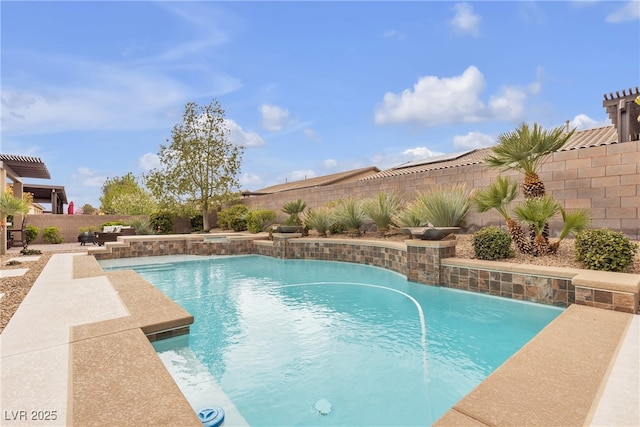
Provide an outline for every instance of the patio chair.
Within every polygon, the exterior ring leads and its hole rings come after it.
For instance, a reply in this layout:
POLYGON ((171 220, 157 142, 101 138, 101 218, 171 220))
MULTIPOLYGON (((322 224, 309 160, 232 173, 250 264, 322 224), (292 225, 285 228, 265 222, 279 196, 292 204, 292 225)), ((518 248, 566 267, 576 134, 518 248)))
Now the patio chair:
POLYGON ((16 233, 20 233, 21 240, 18 240, 22 243, 22 247, 25 248, 27 247, 26 232, 26 224, 27 218, 24 214, 20 229, 7 229, 8 235, 14 238, 8 239, 8 242, 11 242, 11 247, 16 246, 17 239, 12 234, 16 233))

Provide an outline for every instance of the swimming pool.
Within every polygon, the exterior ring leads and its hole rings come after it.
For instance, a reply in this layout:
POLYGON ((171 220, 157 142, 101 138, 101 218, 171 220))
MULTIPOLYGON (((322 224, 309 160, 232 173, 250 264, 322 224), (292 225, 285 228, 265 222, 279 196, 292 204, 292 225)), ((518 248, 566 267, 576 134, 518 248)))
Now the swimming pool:
POLYGON ((203 260, 134 266, 136 271, 195 316, 187 344, 157 343, 156 349, 189 400, 196 399, 206 376, 212 377, 250 425, 430 425, 560 313, 561 309, 409 282, 402 275, 379 268, 355 264, 323 261, 285 260, 253 256, 214 257, 203 260))

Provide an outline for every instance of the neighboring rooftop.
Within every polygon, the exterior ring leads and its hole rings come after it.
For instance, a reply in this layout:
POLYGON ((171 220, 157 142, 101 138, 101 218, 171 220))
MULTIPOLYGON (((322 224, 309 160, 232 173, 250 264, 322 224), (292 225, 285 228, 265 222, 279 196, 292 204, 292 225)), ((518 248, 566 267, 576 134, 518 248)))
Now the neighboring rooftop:
POLYGON ((287 182, 275 185, 259 190, 252 192, 242 192, 245 197, 251 196, 277 193, 297 189, 324 186, 333 184, 351 182, 359 180, 367 176, 380 172, 379 168, 372 166, 323 176, 310 178, 306 178, 302 180, 287 182))

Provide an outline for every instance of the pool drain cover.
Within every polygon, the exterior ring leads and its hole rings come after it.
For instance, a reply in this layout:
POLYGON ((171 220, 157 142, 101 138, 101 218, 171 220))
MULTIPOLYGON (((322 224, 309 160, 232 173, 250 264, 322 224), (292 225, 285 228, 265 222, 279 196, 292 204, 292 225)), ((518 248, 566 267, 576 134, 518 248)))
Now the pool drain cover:
POLYGON ((315 409, 322 415, 327 415, 331 412, 332 408, 332 404, 326 399, 319 399, 315 404, 315 409))

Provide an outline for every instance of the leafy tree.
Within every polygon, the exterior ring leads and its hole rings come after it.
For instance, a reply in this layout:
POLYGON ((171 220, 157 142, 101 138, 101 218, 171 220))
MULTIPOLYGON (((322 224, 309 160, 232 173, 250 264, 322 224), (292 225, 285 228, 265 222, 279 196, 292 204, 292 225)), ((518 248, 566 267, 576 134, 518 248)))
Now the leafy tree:
POLYGON ((84 216, 85 215, 92 215, 96 214, 98 209, 87 203, 88 204, 84 204, 81 208, 84 216))
POLYGON ((170 145, 161 145, 159 156, 161 166, 145 176, 146 184, 157 197, 175 205, 186 204, 196 204, 203 215, 203 229, 208 232, 210 227, 207 213, 212 209, 235 197, 239 186, 237 175, 240 170, 244 147, 232 144, 229 139, 229 129, 226 123, 225 112, 215 98, 209 105, 201 106, 193 102, 186 104, 182 123, 174 125, 170 145))
POLYGON ((106 214, 147 215, 153 213, 157 208, 157 204, 152 194, 140 186, 132 173, 128 172, 125 176, 110 178, 102 185, 101 210, 106 214))

